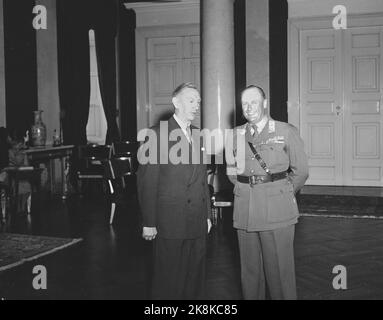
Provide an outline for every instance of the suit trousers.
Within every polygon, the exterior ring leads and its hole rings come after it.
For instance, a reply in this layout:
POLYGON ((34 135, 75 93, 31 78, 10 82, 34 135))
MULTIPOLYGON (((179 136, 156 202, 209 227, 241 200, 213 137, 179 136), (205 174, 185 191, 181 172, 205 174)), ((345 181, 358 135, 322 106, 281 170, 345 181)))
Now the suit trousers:
POLYGON ((248 232, 244 230, 237 229, 240 254, 241 270, 241 277, 243 296, 245 300, 256 300, 265 299, 265 277, 271 299, 281 299, 296 300, 296 286, 293 243, 295 227, 293 224, 289 226, 270 231, 248 232))
POLYGON ((196 239, 166 239, 159 237, 154 240, 154 264, 152 290, 152 299, 167 300, 205 299, 206 255, 206 235, 196 239))

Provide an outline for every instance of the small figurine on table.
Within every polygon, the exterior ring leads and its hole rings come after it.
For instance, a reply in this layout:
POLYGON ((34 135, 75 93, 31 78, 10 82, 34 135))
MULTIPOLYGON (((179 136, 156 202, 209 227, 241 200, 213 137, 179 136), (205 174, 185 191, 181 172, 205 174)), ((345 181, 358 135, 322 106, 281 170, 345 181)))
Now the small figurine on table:
POLYGON ((53 144, 54 148, 56 146, 60 146, 61 144, 61 142, 60 135, 58 134, 56 129, 54 129, 53 138, 53 144))

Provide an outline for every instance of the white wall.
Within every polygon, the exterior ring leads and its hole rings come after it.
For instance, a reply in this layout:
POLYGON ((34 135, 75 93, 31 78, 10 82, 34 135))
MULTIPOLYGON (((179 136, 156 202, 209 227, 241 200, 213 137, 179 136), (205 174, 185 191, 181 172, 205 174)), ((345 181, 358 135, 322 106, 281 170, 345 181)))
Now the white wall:
POLYGON ((340 1, 338 0, 288 0, 289 8, 289 18, 299 17, 322 16, 326 16, 333 15, 332 10, 334 6, 339 5, 344 5, 346 8, 348 14, 355 14, 372 13, 383 12, 383 0, 344 0, 340 1))

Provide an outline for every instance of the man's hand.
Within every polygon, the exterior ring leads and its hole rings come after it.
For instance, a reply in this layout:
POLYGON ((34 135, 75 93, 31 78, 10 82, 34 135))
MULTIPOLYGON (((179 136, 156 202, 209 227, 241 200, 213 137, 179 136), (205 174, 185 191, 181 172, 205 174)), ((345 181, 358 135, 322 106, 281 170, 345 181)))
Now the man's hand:
POLYGON ((143 231, 142 236, 145 240, 154 240, 157 234, 157 230, 156 227, 143 227, 143 231))
POLYGON ((208 231, 209 234, 211 229, 212 228, 212 224, 210 219, 207 219, 208 231))

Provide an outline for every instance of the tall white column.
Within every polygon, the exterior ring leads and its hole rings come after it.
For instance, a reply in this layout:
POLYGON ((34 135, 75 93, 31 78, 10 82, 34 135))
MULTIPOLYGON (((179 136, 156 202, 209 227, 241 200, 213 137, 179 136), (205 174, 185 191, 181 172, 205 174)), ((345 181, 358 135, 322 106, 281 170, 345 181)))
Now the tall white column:
POLYGON ((60 109, 58 85, 58 70, 57 47, 57 25, 56 0, 36 0, 36 5, 42 5, 46 7, 47 11, 47 29, 42 29, 36 30, 37 69, 38 87, 38 109, 43 111, 43 121, 47 127, 47 144, 52 143, 52 139, 54 128, 60 133, 60 109))
POLYGON ((3 7, 3 0, 0 0, 0 127, 2 126, 6 126, 6 110, 5 89, 5 66, 4 45, 4 23, 3 12, 4 14, 3 7))
MULTIPOLYGON (((234 0, 201 0, 202 46, 202 127, 212 130, 217 129, 223 130, 234 127, 235 119, 235 94, 234 39, 234 0)), ((222 152, 222 146, 212 152, 218 154, 222 152)))
MULTIPOLYGON (((224 135, 225 129, 232 129, 235 123, 235 80, 234 37, 234 0, 201 0, 202 50, 202 128, 212 130, 218 129, 218 132, 222 133, 221 138, 216 140, 213 149, 206 152, 215 156, 215 163, 219 164, 223 163, 224 135)), ((218 165, 213 185, 215 192, 231 187, 225 173, 225 166, 218 165)))

